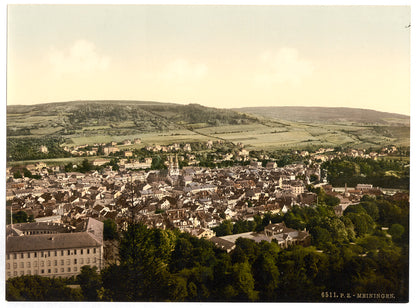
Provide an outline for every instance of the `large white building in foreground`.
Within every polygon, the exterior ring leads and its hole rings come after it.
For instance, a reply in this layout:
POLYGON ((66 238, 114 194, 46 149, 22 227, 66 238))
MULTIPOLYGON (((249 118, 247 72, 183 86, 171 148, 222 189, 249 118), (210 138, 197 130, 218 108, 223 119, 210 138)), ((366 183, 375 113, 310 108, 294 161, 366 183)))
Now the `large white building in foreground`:
POLYGON ((99 271, 103 268, 103 223, 89 217, 80 227, 76 229, 72 227, 54 223, 34 223, 16 224, 7 226, 6 235, 6 271, 5 269, 6 279, 24 275, 38 275, 48 277, 67 277, 78 275, 81 271, 81 267, 87 265, 96 266, 99 271))

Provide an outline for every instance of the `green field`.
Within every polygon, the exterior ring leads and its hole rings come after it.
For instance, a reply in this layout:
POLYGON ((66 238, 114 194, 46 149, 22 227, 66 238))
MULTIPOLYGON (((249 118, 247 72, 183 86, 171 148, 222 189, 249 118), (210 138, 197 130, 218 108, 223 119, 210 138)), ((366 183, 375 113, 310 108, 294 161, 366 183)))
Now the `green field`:
MULTIPOLYGON (((407 124, 408 117, 356 109, 317 108, 311 109, 296 108, 297 115, 293 109, 276 109, 272 114, 267 108, 256 115, 243 113, 225 109, 209 108, 194 104, 184 105, 148 102, 120 101, 92 101, 90 102, 74 102, 56 103, 25 106, 7 106, 7 140, 18 149, 18 153, 22 153, 22 144, 27 148, 31 143, 36 144, 30 151, 36 154, 41 143, 51 139, 58 140, 61 146, 73 146, 87 144, 118 142, 128 139, 141 138, 142 144, 119 147, 122 149, 142 148, 147 145, 168 145, 174 143, 204 142, 219 139, 236 144, 241 142, 249 149, 293 149, 300 150, 315 147, 334 147, 338 146, 358 148, 379 148, 393 144, 397 146, 410 146, 410 130, 407 124), (381 115, 384 120, 378 120, 381 115)), ((15 152, 10 157, 23 157, 15 152)), ((55 153, 60 151, 55 146, 55 153)))

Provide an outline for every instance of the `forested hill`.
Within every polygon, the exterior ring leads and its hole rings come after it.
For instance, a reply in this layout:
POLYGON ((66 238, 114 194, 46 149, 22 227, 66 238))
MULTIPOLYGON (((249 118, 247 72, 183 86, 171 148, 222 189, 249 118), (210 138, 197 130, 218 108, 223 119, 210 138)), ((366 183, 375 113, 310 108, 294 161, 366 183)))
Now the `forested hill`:
POLYGON ((237 108, 233 110, 274 119, 294 121, 309 122, 315 123, 320 122, 334 123, 343 122, 350 122, 364 124, 395 125, 410 125, 410 117, 405 115, 393 113, 381 112, 367 109, 326 107, 249 107, 245 108, 237 108))
POLYGON ((7 106, 8 135, 29 135, 34 130, 39 128, 48 129, 52 133, 63 133, 77 129, 97 127, 108 127, 109 131, 118 128, 139 130, 144 132, 174 129, 183 125, 200 123, 209 126, 215 126, 229 124, 246 124, 257 122, 256 118, 230 110, 210 108, 195 104, 182 105, 178 104, 141 101, 72 101, 68 102, 54 103, 24 106, 7 106))

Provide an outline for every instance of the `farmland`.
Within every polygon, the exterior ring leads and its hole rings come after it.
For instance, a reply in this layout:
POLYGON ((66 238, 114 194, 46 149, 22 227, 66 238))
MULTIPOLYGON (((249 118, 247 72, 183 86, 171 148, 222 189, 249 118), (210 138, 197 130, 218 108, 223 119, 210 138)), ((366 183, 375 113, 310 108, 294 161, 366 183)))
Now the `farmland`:
POLYGON ((59 147, 112 142, 121 142, 126 139, 140 138, 142 143, 128 146, 133 149, 156 144, 165 145, 173 143, 205 142, 209 140, 222 140, 234 144, 243 143, 247 149, 283 150, 341 146, 363 148, 378 148, 392 144, 408 147, 410 143, 409 117, 358 109, 316 108, 312 110, 300 107, 283 109, 264 109, 260 108, 235 110, 210 108, 195 104, 183 105, 167 103, 132 101, 76 101, 70 102, 23 106, 7 106, 7 128, 8 160, 47 159, 63 157, 59 147), (52 152, 42 155, 35 154, 42 143, 48 143, 52 152))

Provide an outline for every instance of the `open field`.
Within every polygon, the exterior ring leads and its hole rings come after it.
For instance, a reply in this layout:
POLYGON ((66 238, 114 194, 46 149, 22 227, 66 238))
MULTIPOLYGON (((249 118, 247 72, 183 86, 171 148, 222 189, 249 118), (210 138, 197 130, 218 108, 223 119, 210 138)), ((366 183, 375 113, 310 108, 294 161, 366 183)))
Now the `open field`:
MULTIPOLYGON (((33 143, 31 152, 34 156, 42 143, 49 141, 49 147, 55 147, 55 153, 60 153, 57 142, 62 146, 73 146, 87 144, 118 142, 128 139, 141 138, 142 144, 127 146, 118 146, 122 149, 142 148, 147 145, 166 145, 174 143, 203 142, 220 139, 236 144, 243 143, 247 149, 293 149, 300 150, 315 147, 330 147, 381 148, 389 145, 410 146, 410 130, 408 124, 408 117, 402 115, 388 114, 359 109, 345 108, 306 108, 270 109, 257 108, 253 110, 257 115, 243 113, 225 109, 209 108, 194 104, 184 105, 147 102, 120 101, 92 101, 90 102, 71 102, 24 106, 7 106, 7 126, 8 144, 12 144, 18 152, 33 143)), ((11 157, 15 160, 24 157, 15 151, 11 157)))

